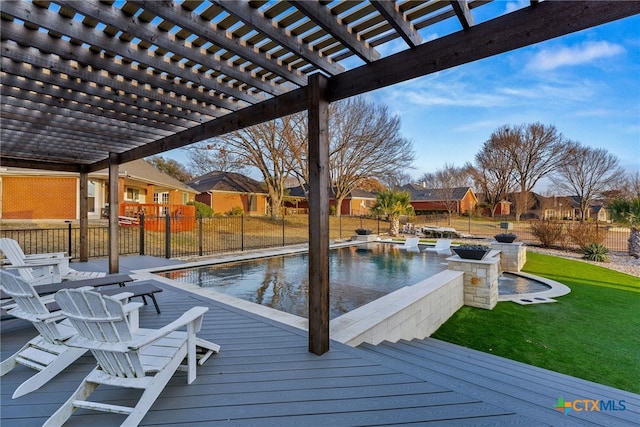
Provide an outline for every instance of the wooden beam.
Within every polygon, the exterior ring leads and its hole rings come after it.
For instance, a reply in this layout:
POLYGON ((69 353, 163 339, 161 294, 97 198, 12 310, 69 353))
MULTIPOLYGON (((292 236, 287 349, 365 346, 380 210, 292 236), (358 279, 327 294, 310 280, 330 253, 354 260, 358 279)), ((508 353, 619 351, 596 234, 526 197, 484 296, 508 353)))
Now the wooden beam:
MULTIPOLYGON (((195 89, 190 89, 162 79, 150 79, 152 84, 162 84, 161 90, 150 90, 145 87, 148 80, 138 81, 129 77, 153 77, 146 73, 134 70, 122 64, 111 65, 105 62, 100 63, 104 71, 96 72, 88 69, 86 65, 79 64, 74 60, 75 64, 72 65, 70 60, 50 54, 45 54, 35 49, 23 48, 14 43, 2 41, 3 71, 15 74, 4 66, 4 61, 9 59, 15 62, 27 64, 56 73, 64 74, 72 78, 80 79, 86 82, 92 82, 101 87, 109 87, 113 92, 120 91, 134 95, 139 99, 150 101, 154 105, 172 105, 172 111, 180 109, 190 113, 185 118, 199 122, 203 122, 222 115, 222 111, 205 103, 210 102, 210 97, 195 89), (181 96, 187 97, 191 100, 186 100, 181 96)), ((32 32, 35 37, 29 39, 33 47, 37 47, 35 41, 47 36, 41 33, 32 32)), ((86 55, 76 55, 81 57, 88 56, 91 60, 91 55, 98 56, 87 50, 86 55)), ((18 26, 13 24, 19 30, 27 30, 18 26)))
POLYGON ((155 15, 174 23, 183 29, 210 41, 221 48, 232 52, 258 66, 299 86, 307 86, 307 76, 296 70, 291 70, 287 65, 256 48, 251 48, 242 40, 219 28, 212 22, 206 22, 199 16, 186 10, 174 2, 144 1, 135 0, 127 2, 134 4, 155 15))
POLYGON ((79 176, 79 184, 80 189, 79 196, 79 205, 80 209, 79 216, 80 239, 79 240, 80 244, 79 251, 79 260, 82 262, 87 262, 89 257, 88 232, 88 173, 82 171, 79 176))
POLYGON ((411 48, 423 43, 422 37, 420 35, 410 22, 399 9, 397 4, 394 2, 379 0, 370 0, 370 2, 411 48))
POLYGON ((329 98, 331 102, 365 93, 374 90, 516 49, 620 19, 640 13, 640 1, 544 1, 533 7, 527 7, 456 33, 425 43, 415 48, 392 55, 330 78, 330 93, 329 98))
MULTIPOLYGON (((264 98, 257 97, 226 84, 221 83, 209 75, 185 68, 175 61, 168 60, 163 57, 159 57, 130 43, 122 41, 118 38, 111 38, 99 31, 85 26, 82 22, 64 18, 58 14, 26 2, 15 2, 1 1, 0 6, 1 11, 22 20, 79 40, 86 40, 92 45, 121 56, 130 60, 138 62, 181 78, 185 81, 192 81, 211 90, 228 95, 251 104, 259 102, 264 98)), ((226 99, 218 98, 213 98, 213 104, 232 111, 240 108, 238 104, 226 99)))
POLYGON ((32 169, 37 169, 53 171, 68 172, 72 172, 79 173, 81 169, 81 165, 76 163, 71 163, 67 161, 63 162, 58 162, 38 160, 26 159, 20 158, 20 159, 4 156, 0 156, 0 166, 4 167, 8 167, 32 169))
MULTIPOLYGON (((561 2, 545 1, 532 8, 526 8, 436 40, 422 44, 413 49, 401 52, 330 78, 328 98, 330 102, 354 96, 487 57, 640 13, 640 2, 594 1, 578 1, 561 2)), ((177 148, 304 110, 307 104, 305 89, 298 89, 288 93, 186 130, 121 154, 123 161, 129 161, 177 148)), ((93 171, 107 167, 107 163, 103 161, 90 166, 93 171)))
POLYGON ((327 8, 315 0, 299 1, 290 0, 289 3, 293 4, 295 7, 330 34, 337 40, 363 60, 368 63, 378 60, 380 58, 380 54, 364 40, 362 40, 346 25, 341 22, 340 18, 333 16, 327 8))
POLYGON ((329 350, 329 267, 328 263, 329 255, 329 194, 330 183, 329 176, 329 103, 326 98, 328 82, 326 78, 320 74, 314 74, 309 78, 308 93, 308 134, 309 206, 309 351, 316 354, 321 355, 329 350))
MULTIPOLYGON (((269 81, 265 81, 255 75, 241 71, 236 67, 227 63, 222 59, 203 54, 175 37, 170 37, 168 33, 160 31, 154 26, 141 21, 134 17, 125 16, 122 11, 111 6, 95 2, 87 2, 72 0, 59 0, 58 3, 85 16, 114 27, 132 36, 185 58, 189 59, 207 69, 211 69, 238 81, 263 91, 271 95, 277 95, 286 92, 283 88, 269 81)), ((240 51, 238 55, 242 56, 240 51)))
POLYGON ((340 65, 323 56, 305 43, 303 43, 297 38, 290 35, 285 29, 280 27, 274 22, 266 17, 258 10, 253 8, 249 2, 241 1, 229 1, 209 0, 214 4, 232 14, 249 26, 255 29, 307 61, 314 66, 330 75, 334 75, 343 72, 344 68, 340 65))
POLYGON ((108 252, 109 274, 115 274, 119 273, 119 187, 119 156, 115 153, 110 153, 108 169, 109 173, 109 223, 108 252))
POLYGON ((474 21, 468 5, 467 0, 450 0, 450 2, 463 28, 463 29, 467 29, 474 25, 474 21))

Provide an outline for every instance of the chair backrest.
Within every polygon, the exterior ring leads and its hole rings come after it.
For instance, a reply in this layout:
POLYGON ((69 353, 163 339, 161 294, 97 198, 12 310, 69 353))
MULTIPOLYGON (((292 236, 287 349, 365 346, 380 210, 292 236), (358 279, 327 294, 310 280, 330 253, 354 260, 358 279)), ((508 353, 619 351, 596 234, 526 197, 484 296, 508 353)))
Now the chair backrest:
POLYGON ((434 248, 434 249, 439 250, 449 249, 451 245, 452 241, 452 239, 438 239, 434 248))
POLYGON ((19 277, 5 271, 0 271, 0 285, 5 293, 11 296, 17 307, 8 310, 10 314, 18 318, 30 321, 38 331, 44 340, 52 344, 57 344, 56 340, 70 337, 67 333, 62 333, 56 322, 52 321, 47 322, 43 321, 43 317, 52 313, 46 306, 39 295, 31 284, 19 277))
MULTIPOLYGON (((8 238, 0 238, 0 250, 12 265, 24 265, 26 257, 22 249, 16 240, 8 238)), ((20 268, 22 269, 17 269, 21 277, 28 282, 33 281, 34 277, 32 270, 28 268, 20 268)))
POLYGON ((63 313, 77 330, 79 335, 86 339, 85 343, 92 353, 103 371, 113 376, 124 378, 144 377, 145 373, 137 351, 121 351, 133 337, 121 302, 109 296, 104 296, 94 291, 84 289, 62 289, 56 293, 55 298, 63 313), (116 344, 121 342, 120 351, 112 350, 104 350, 111 347, 107 344, 116 344))
POLYGON ((419 237, 410 237, 408 238, 407 238, 404 244, 404 247, 417 247, 419 242, 419 237))

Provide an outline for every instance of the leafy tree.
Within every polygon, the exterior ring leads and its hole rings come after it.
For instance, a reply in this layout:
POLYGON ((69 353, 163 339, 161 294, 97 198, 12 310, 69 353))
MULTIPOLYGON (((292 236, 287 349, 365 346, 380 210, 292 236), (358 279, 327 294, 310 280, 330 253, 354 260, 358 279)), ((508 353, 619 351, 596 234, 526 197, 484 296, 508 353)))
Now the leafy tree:
POLYGON ((376 215, 388 216, 390 224, 389 234, 392 236, 398 235, 400 227, 399 222, 400 215, 413 215, 414 211, 413 207, 410 203, 411 199, 409 192, 405 191, 387 190, 381 192, 376 195, 376 201, 370 212, 376 215))
POLYGON ((180 163, 173 159, 166 159, 161 156, 153 156, 153 157, 145 159, 146 161, 160 171, 165 173, 182 182, 188 181, 193 178, 192 174, 180 163))
POLYGON ((562 164, 563 157, 567 148, 567 144, 562 134, 553 126, 548 126, 538 123, 510 127, 506 125, 494 131, 479 154, 483 156, 497 155, 504 158, 506 162, 505 167, 510 169, 519 190, 514 196, 516 220, 528 209, 532 201, 530 194, 534 187, 541 179, 550 175, 562 164))
POLYGON ((597 198, 604 198, 606 193, 620 186, 624 172, 620 166, 618 158, 604 149, 597 149, 581 146, 576 143, 570 143, 566 152, 564 158, 552 180, 559 189, 571 195, 577 195, 579 199, 582 221, 586 220, 591 205, 597 198))
POLYGON ((608 208, 614 221, 631 227, 631 232, 628 241, 628 254, 636 258, 640 258, 640 229, 638 228, 640 225, 640 198, 624 199, 620 198, 615 200, 608 205, 608 208))

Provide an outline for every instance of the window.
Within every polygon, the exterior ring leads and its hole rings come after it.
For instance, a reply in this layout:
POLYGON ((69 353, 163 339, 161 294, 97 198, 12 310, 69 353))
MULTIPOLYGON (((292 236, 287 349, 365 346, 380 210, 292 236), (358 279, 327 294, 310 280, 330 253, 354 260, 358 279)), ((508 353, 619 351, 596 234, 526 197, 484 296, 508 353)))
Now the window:
POLYGON ((88 198, 87 196, 88 203, 88 207, 87 209, 89 213, 92 213, 96 211, 95 207, 95 203, 96 185, 94 181, 88 181, 88 188, 87 186, 88 194, 88 198))
POLYGON ((188 193, 183 193, 182 202, 183 205, 186 205, 187 204, 189 200, 188 199, 188 193))
POLYGON ((134 201, 138 201, 140 197, 139 190, 140 189, 128 187, 126 190, 125 199, 128 200, 134 201))

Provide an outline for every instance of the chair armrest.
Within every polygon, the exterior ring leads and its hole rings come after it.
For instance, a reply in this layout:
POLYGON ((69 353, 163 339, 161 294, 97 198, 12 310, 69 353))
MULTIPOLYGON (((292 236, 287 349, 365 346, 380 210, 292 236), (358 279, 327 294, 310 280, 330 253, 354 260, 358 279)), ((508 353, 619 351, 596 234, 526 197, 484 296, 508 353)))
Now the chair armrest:
POLYGON ((34 268, 35 267, 58 266, 65 260, 51 258, 50 259, 34 262, 27 264, 16 264, 4 265, 3 268, 8 269, 34 268))
POLYGON ((25 255, 25 259, 44 259, 48 258, 67 259, 71 259, 71 257, 67 257, 65 252, 57 252, 53 253, 45 253, 31 254, 25 255))
POLYGON ((208 311, 208 307, 197 306, 190 309, 177 319, 164 327, 154 331, 147 336, 143 337, 138 341, 129 344, 128 348, 131 350, 137 350, 145 346, 182 327, 200 319, 208 311))

